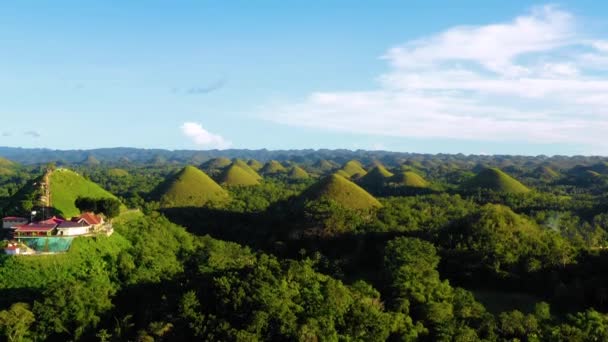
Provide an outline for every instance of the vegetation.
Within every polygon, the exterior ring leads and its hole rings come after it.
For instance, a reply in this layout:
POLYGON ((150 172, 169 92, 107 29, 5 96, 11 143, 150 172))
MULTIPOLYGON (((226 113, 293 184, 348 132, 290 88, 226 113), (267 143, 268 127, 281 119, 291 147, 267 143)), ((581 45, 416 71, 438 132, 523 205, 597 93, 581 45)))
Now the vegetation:
POLYGON ((106 218, 111 219, 118 216, 120 213, 121 206, 120 202, 116 199, 108 198, 102 198, 78 197, 75 202, 76 207, 82 212, 92 212, 97 214, 102 213, 106 218))
MULTIPOLYGON (((257 341, 261 340, 356 341, 600 341, 608 340, 608 277, 606 273, 608 237, 608 168, 602 158, 437 155, 433 156, 379 152, 320 151, 316 152, 245 152, 236 156, 231 149, 223 156, 279 161, 290 168, 261 181, 240 158, 213 174, 217 177, 230 168, 239 169, 239 177, 255 178, 259 185, 221 187, 195 167, 182 167, 193 160, 197 163, 220 156, 212 152, 166 154, 159 150, 144 161, 131 151, 128 159, 112 159, 102 152, 84 152, 70 165, 84 181, 98 183, 119 196, 132 210, 124 211, 113 219, 114 232, 111 236, 77 237, 66 254, 27 256, 0 255, 0 339, 12 341, 257 341), (352 180, 338 165, 373 165, 368 174, 352 180), (167 193, 179 204, 167 208, 161 198, 167 193), (518 191, 524 186, 505 171, 536 190, 518 191), (81 163, 93 154, 100 163, 81 163), (304 174, 311 176, 293 179, 291 173, 304 174)), ((39 185, 47 169, 55 169, 55 165, 15 165, 11 175, 0 175, 0 203, 4 214, 13 214, 14 208, 35 207, 43 194, 39 185)), ((100 212, 112 200, 84 195, 74 199, 75 208, 100 212)))

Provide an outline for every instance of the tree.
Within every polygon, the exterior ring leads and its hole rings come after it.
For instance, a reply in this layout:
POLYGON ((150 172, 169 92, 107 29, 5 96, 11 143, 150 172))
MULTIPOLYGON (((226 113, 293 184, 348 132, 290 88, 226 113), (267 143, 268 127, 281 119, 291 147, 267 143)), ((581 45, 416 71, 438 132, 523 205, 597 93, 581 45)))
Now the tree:
POLYGON ((25 303, 15 303, 7 310, 0 311, 0 329, 9 342, 22 341, 27 334, 32 323, 35 323, 35 316, 29 309, 29 305, 25 303))
POLYGON ((97 201, 97 205, 99 212, 103 213, 108 219, 112 219, 120 214, 120 203, 117 199, 109 198, 105 198, 97 201))
POLYGON ((97 200, 93 198, 85 197, 78 197, 75 201, 75 206, 82 212, 98 212, 97 204, 97 200))

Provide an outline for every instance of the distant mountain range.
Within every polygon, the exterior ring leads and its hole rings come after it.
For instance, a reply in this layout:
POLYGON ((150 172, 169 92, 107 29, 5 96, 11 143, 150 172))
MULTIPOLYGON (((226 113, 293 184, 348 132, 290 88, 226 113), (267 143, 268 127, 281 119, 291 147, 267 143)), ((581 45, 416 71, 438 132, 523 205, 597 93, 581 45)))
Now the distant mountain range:
POLYGON ((253 159, 264 163, 273 160, 300 163, 317 163, 324 160, 330 160, 336 163, 343 164, 353 159, 369 164, 378 161, 386 165, 399 165, 406 160, 415 161, 424 165, 440 162, 490 165, 504 168, 510 165, 524 165, 550 163, 561 168, 569 168, 579 165, 590 165, 599 163, 608 162, 608 157, 588 156, 524 156, 490 155, 438 154, 428 154, 399 152, 335 149, 270 150, 264 149, 255 150, 243 149, 215 150, 175 150, 128 148, 124 147, 83 150, 60 150, 33 148, 0 147, 0 156, 21 164, 28 165, 55 162, 59 165, 104 163, 113 164, 141 163, 152 164, 163 164, 167 163, 199 165, 210 159, 222 157, 231 159, 238 158, 246 160, 253 159))

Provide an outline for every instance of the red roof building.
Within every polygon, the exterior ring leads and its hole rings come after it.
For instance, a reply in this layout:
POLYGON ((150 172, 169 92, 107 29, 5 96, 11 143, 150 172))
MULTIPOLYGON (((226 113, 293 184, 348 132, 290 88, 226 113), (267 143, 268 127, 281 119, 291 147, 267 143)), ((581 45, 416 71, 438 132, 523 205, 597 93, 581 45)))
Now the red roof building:
POLYGON ((86 213, 82 213, 79 217, 77 217, 72 220, 77 222, 82 220, 83 221, 92 226, 96 226, 104 223, 104 221, 102 217, 91 212, 84 212, 86 213))
POLYGON ((15 237, 42 236, 50 236, 54 230, 58 225, 54 223, 31 223, 25 225, 17 226, 14 235, 15 237))

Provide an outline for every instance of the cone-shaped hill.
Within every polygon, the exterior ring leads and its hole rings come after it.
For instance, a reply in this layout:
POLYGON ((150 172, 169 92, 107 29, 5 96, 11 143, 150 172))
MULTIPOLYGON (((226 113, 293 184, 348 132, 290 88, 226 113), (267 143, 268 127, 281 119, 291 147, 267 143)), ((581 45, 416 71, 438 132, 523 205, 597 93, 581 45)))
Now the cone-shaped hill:
POLYGON ((480 189, 484 189, 497 192, 512 193, 526 193, 531 190, 521 183, 499 169, 495 168, 486 168, 479 173, 465 184, 464 184, 463 188, 468 191, 480 189))
POLYGON ((263 174, 273 175, 274 174, 282 173, 287 171, 285 167, 279 162, 275 160, 270 160, 272 161, 267 162, 260 171, 263 174))
POLYGON ((205 173, 194 166, 187 166, 179 172, 169 177, 166 181, 159 185, 153 193, 153 197, 159 200, 161 207, 167 208, 174 207, 199 207, 211 202, 221 203, 228 200, 228 193, 205 173))
POLYGON ((365 188, 376 189, 383 186, 387 181, 394 175, 386 169, 383 165, 377 164, 366 174, 360 179, 360 184, 365 188))
POLYGON ((365 176, 367 173, 360 162, 356 160, 351 160, 347 162, 346 162, 341 169, 342 170, 351 177, 355 178, 359 178, 365 176))
POLYGON ((260 162, 254 159, 250 159, 247 163, 248 166, 252 169, 256 171, 259 171, 263 166, 264 165, 260 162))
POLYGON ((113 168, 108 170, 107 171, 108 176, 120 178, 121 177, 128 177, 129 175, 128 171, 124 170, 126 169, 117 168, 113 168))
POLYGON ((328 172, 335 169, 339 167, 339 165, 331 161, 330 161, 323 159, 319 160, 313 164, 313 168, 321 172, 328 172))
POLYGON ((223 170, 218 179, 218 183, 230 186, 248 186, 255 185, 259 184, 260 177, 255 176, 240 166, 236 164, 232 164, 223 170))
POLYGON ((535 169, 532 173, 532 177, 542 180, 554 180, 560 177, 560 174, 549 166, 544 165, 546 166, 540 166, 535 169))
POLYGON ((0 176, 6 176, 13 175, 18 165, 15 163, 7 159, 0 157, 0 176))
POLYGON ((262 177, 244 161, 240 159, 234 159, 233 164, 240 167, 241 168, 246 171, 254 177, 259 180, 263 178, 262 177))
POLYGON ((289 171, 288 175, 288 179, 293 180, 302 180, 307 179, 309 178, 309 174, 305 170, 298 166, 293 166, 289 171))
POLYGON ((79 215, 80 211, 75 205, 75 201, 78 197, 103 198, 116 198, 115 196, 102 188, 97 184, 86 179, 77 173, 67 169, 58 169, 48 173, 48 185, 50 193, 50 205, 47 205, 54 209, 62 216, 68 218, 79 215))
POLYGON ((0 167, 15 167, 17 164, 5 158, 1 157, 0 158, 0 167))
POLYGON ((351 181, 337 174, 333 174, 324 178, 310 187, 302 194, 302 198, 308 200, 318 200, 329 199, 345 207, 355 209, 367 209, 381 206, 380 202, 370 194, 360 187, 351 181))
POLYGON ((200 165, 203 170, 208 170, 221 169, 227 167, 233 162, 229 159, 224 157, 217 157, 219 158, 214 158, 207 161, 200 165))
POLYGON ((416 188, 428 188, 429 184, 423 177, 416 173, 412 171, 405 171, 397 174, 391 178, 390 182, 399 185, 407 187, 416 188))

